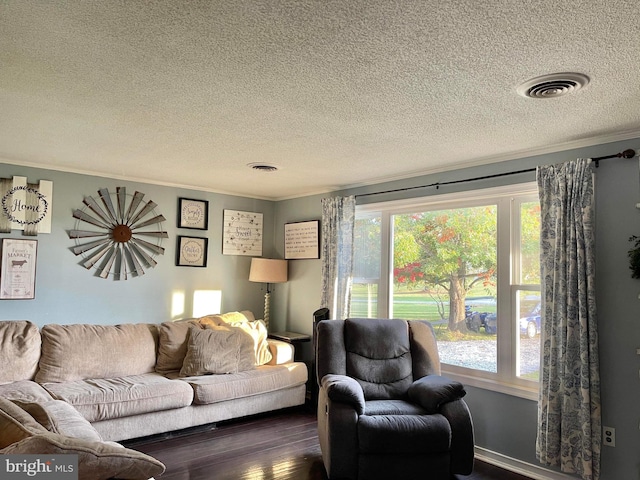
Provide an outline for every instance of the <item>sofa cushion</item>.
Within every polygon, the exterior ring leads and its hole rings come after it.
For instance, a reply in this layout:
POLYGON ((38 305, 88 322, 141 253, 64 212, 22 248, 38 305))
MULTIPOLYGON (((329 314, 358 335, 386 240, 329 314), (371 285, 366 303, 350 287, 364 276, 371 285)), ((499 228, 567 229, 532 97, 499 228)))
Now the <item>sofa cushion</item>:
POLYGON ((419 405, 403 400, 370 400, 365 402, 365 411, 367 415, 426 415, 428 412, 419 405))
POLYGON ((47 430, 51 432, 71 437, 94 441, 102 441, 103 439, 91 424, 71 405, 61 400, 52 400, 44 403, 26 402, 14 400, 15 403, 28 413, 41 425, 47 430))
POLYGON ((2 367, 0 370, 0 384, 4 384, 22 380, 33 380, 36 373, 40 356, 41 346, 41 338, 40 333, 36 325, 28 321, 0 321, 0 364, 2 367))
POLYGON ((29 437, 35 434, 46 432, 46 429, 39 424, 33 417, 19 406, 7 399, 0 397, 0 449, 4 448, 14 443, 29 437))
POLYGON ((0 396, 12 400, 19 400, 36 402, 43 401, 48 401, 53 399, 51 396, 42 386, 35 382, 30 380, 23 380, 12 383, 0 385, 0 396))
POLYGON ((432 415, 366 415, 359 417, 357 425, 359 449, 361 453, 390 455, 388 454, 400 454, 404 455, 439 452, 448 452, 450 448, 451 436, 451 429, 449 423, 445 417, 438 414, 432 415))
POLYGON ((31 436, 0 450, 1 454, 47 454, 56 455, 69 454, 78 455, 78 478, 83 479, 101 480, 113 478, 146 480, 164 472, 165 467, 162 463, 150 456, 134 450, 103 442, 96 442, 73 438, 48 432, 31 436))
POLYGON ((198 326, 191 326, 189 330, 189 336, 186 356, 180 372, 180 376, 189 376, 209 374, 224 374, 235 373, 255 368, 255 358, 253 338, 242 330, 237 328, 212 325, 203 330, 198 326))
POLYGON ((42 329, 42 352, 36 379, 38 383, 75 381, 84 379, 109 378, 153 372, 156 365, 157 325, 147 324, 99 325, 84 324, 63 325, 47 324, 42 329))
POLYGON ((188 385, 176 380, 171 380, 159 374, 153 373, 120 377, 108 379, 92 379, 61 383, 47 383, 42 385, 56 399, 63 400, 72 405, 90 422, 188 406, 193 402, 193 391, 188 385))
POLYGON ((159 373, 165 373, 176 370, 181 370, 187 350, 187 344, 189 328, 197 320, 188 320, 190 321, 166 322, 162 323, 159 328, 159 338, 158 353, 155 371, 159 373))
POLYGON ((298 362, 285 365, 273 366, 269 365, 256 367, 255 369, 228 375, 211 375, 181 378, 185 382, 190 384, 194 392, 194 404, 210 404, 284 389, 303 384, 307 381, 308 375, 305 363, 298 362))

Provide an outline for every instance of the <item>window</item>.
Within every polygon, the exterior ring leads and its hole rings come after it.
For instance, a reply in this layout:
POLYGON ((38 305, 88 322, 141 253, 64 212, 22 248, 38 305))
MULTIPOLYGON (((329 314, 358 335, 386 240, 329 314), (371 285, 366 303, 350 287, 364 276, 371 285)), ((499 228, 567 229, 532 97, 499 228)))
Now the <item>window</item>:
POLYGON ((434 326, 444 372, 469 384, 535 399, 538 387, 540 342, 539 207, 535 184, 521 184, 469 192, 358 206, 356 216, 354 274, 350 317, 379 317, 428 320, 434 326))

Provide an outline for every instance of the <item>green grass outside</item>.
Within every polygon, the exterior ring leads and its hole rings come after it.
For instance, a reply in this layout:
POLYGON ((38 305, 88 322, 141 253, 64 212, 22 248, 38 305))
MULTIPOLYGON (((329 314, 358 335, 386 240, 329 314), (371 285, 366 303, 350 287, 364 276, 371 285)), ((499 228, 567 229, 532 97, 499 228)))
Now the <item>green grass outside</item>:
MULTIPOLYGON (((412 292, 394 293, 393 317, 397 318, 410 319, 424 319, 435 323, 442 322, 447 322, 449 313, 448 296, 435 297, 425 292, 412 292), (443 303, 444 307, 443 316, 438 310, 438 305, 433 301, 439 298, 443 303)), ((367 288, 363 285, 354 285, 352 292, 351 316, 367 316, 367 288)), ((471 291, 467 298, 467 304, 474 305, 474 299, 485 299, 489 298, 484 291, 471 291)), ((492 304, 479 304, 473 309, 480 312, 496 313, 496 307, 492 304)), ((375 303, 373 308, 375 311, 375 303)))
MULTIPOLYGON (((400 293, 396 292, 394 296, 393 317, 409 320, 427 320, 433 324, 437 340, 460 340, 487 339, 487 335, 482 329, 479 333, 469 332, 465 334, 458 332, 452 332, 448 330, 449 301, 448 296, 435 297, 423 291, 409 291, 400 293), (444 311, 442 317, 435 302, 438 298, 444 303, 444 311)), ((351 317, 368 317, 367 294, 367 285, 354 285, 352 292, 351 307, 351 317)), ((471 295, 467 297, 467 304, 474 305, 473 299, 488 299, 484 290, 470 292, 471 295)), ((478 304, 474 309, 474 311, 495 313, 496 309, 495 305, 489 304, 478 304)), ((373 298, 372 311, 376 310, 375 298, 373 298)))

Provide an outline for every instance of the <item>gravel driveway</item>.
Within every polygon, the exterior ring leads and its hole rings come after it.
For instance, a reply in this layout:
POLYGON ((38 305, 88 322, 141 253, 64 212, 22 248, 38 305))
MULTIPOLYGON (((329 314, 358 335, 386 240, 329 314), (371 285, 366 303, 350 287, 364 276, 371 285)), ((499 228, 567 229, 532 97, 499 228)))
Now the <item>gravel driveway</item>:
MULTIPOLYGON (((483 340, 461 341, 438 341, 438 348, 441 360, 444 363, 486 371, 493 372, 497 372, 497 349, 495 337, 491 339, 483 340)), ((526 338, 520 338, 521 362, 521 374, 531 373, 539 370, 540 346, 540 337, 538 336, 532 339, 526 338)))

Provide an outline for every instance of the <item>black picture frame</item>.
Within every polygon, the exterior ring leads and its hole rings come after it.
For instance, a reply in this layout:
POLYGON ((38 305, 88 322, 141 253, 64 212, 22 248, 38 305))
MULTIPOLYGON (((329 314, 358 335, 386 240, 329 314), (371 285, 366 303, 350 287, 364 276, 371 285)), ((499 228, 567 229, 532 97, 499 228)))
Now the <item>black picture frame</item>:
POLYGON ((192 229, 197 230, 208 230, 209 202, 205 200, 193 199, 192 198, 178 197, 178 217, 177 224, 178 228, 192 229))
POLYGON ((176 257, 176 266, 197 267, 207 267, 208 247, 208 238, 204 237, 181 236, 177 236, 176 257))
POLYGON ((306 259, 320 259, 320 220, 312 220, 306 221, 287 223, 284 226, 284 258, 289 260, 306 259))

